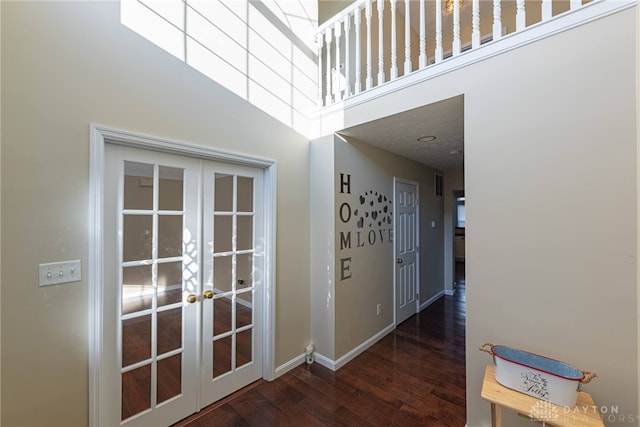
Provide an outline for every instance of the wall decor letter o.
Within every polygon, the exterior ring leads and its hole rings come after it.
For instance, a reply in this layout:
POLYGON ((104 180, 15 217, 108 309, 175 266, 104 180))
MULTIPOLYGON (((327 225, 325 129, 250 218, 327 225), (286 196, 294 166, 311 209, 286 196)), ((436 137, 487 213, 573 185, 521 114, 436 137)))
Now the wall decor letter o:
POLYGON ((351 210, 350 205, 346 202, 344 202, 341 206, 339 211, 341 222, 346 223, 350 220, 351 214, 351 210), (347 215, 346 220, 344 216, 344 211, 343 213, 345 206, 347 211, 347 215))

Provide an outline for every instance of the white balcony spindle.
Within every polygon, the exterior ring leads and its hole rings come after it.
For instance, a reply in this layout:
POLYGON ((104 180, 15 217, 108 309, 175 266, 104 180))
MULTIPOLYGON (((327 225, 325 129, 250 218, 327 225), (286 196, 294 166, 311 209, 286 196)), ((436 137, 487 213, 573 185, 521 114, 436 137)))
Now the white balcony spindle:
POLYGON ((493 41, 500 39, 502 35, 501 11, 501 0, 493 0, 493 41))
POLYGON ((436 0, 436 36, 435 59, 436 64, 437 63, 443 60, 442 34, 442 0, 436 0))
POLYGON ((338 21, 334 24, 335 44, 335 62, 334 87, 334 98, 336 102, 341 101, 342 99, 341 75, 341 63, 340 46, 340 42, 342 26, 340 21, 338 21))
POLYGON ((541 17, 542 21, 546 21, 552 17, 552 0, 542 0, 541 9, 541 17))
POLYGON ((333 103, 332 94, 332 80, 331 57, 331 52, 332 32, 330 28, 328 28, 325 33, 326 47, 326 82, 325 105, 329 105, 333 103))
MULTIPOLYGON (((426 42, 425 14, 425 0, 420 0, 420 17, 419 51, 419 68, 421 69, 427 67, 426 42)), ((407 0, 408 4, 409 0, 407 0)))
POLYGON ((411 41, 410 12, 410 5, 409 0, 405 0, 405 53, 404 72, 404 76, 412 72, 411 53, 411 41))
POLYGON ((396 16, 396 6, 397 0, 390 0, 391 20, 391 53, 390 76, 390 80, 394 80, 397 76, 398 72, 397 65, 397 39, 396 16))
POLYGON ((516 31, 520 31, 526 29, 526 17, 525 4, 525 0, 516 0, 516 31))
POLYGON ((460 4, 459 0, 453 0, 453 44, 452 49, 453 57, 461 53, 460 23, 460 4))
POLYGON ((354 14, 355 36, 355 72, 354 93, 358 94, 362 91, 361 78, 361 39, 360 35, 361 19, 361 10, 358 8, 356 8, 354 14))
MULTIPOLYGON (((318 72, 317 106, 321 108, 344 100, 385 83, 393 81, 427 67, 429 63, 441 63, 444 59, 444 44, 447 44, 447 57, 461 55, 463 26, 468 38, 470 33, 470 49, 476 49, 482 45, 481 24, 490 24, 480 17, 481 0, 470 0, 470 28, 466 19, 462 22, 463 0, 435 0, 435 8, 426 0, 352 0, 353 4, 322 26, 315 36, 316 40, 318 72), (377 30, 377 76, 374 77, 373 39, 377 30), (400 36, 398 25, 404 25, 404 52, 399 52, 398 40, 400 36), (427 37, 430 42, 435 41, 435 46, 429 45, 429 52, 433 52, 433 57, 427 55, 427 37), (389 1, 390 16, 384 16, 386 1, 389 1), (416 26, 419 22, 418 42, 414 41, 416 26), (389 69, 385 70, 385 57, 389 53, 389 69), (400 2, 404 2, 404 10, 397 10, 402 7, 400 2), (376 25, 374 13, 377 17, 377 28, 372 28, 376 25), (413 61, 417 55, 418 65, 413 61), (397 22, 404 16, 404 22, 397 22), (429 27, 427 36, 427 20, 429 27), (404 54, 404 58, 397 57, 404 54)), ((503 38, 502 7, 503 0, 486 0, 492 8, 492 40, 496 41, 503 38)), ((521 32, 527 28, 527 0, 512 0, 515 8, 515 27, 512 31, 521 32)), ((540 0, 541 22, 553 19, 554 0, 540 0)), ((584 0, 566 0, 572 12, 581 8, 584 0)))
POLYGON ((344 24, 345 36, 345 45, 344 76, 345 80, 344 97, 347 98, 351 95, 351 79, 350 72, 351 68, 350 53, 350 19, 350 15, 346 15, 344 24))
POLYGON ((370 89, 373 85, 372 80, 372 55, 371 32, 371 28, 372 6, 371 4, 372 0, 367 0, 365 7, 365 16, 367 24, 367 39, 366 72, 365 86, 366 90, 370 89))
POLYGON ((472 48, 474 49, 480 46, 481 41, 480 36, 480 17, 479 4, 479 0, 472 0, 472 48))
POLYGON ((318 107, 323 107, 323 77, 322 70, 323 72, 322 65, 323 67, 322 58, 324 37, 322 33, 318 34, 316 39, 317 43, 318 65, 318 103, 318 107))
POLYGON ((377 0, 378 20, 378 76, 377 85, 380 85, 385 82, 384 63, 384 33, 383 29, 384 25, 384 0, 377 0))

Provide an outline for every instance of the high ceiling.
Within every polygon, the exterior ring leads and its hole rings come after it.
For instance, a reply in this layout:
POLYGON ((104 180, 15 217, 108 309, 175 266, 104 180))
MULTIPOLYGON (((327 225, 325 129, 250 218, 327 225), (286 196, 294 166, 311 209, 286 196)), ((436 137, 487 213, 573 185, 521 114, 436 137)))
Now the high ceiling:
MULTIPOLYGON (((402 156, 442 171, 454 170, 463 168, 464 154, 464 96, 460 95, 455 97, 342 130, 339 134, 402 156), (434 141, 419 141, 417 138, 435 136, 434 141)), ((432 138, 421 138, 427 140, 432 138)))

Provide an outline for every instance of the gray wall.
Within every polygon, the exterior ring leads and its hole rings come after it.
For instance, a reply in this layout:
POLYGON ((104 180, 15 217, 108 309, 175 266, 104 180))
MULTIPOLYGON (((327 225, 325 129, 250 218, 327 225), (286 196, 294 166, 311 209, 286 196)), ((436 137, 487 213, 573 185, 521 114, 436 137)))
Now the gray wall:
MULTIPOLYGON (((352 278, 340 280, 339 264, 336 264, 336 310, 335 314, 336 336, 336 357, 339 358, 372 336, 393 323, 393 270, 393 241, 389 241, 387 231, 392 225, 373 226, 376 232, 383 231, 383 235, 377 234, 372 244, 368 237, 361 239, 362 246, 358 247, 356 235, 358 228, 353 226, 356 215, 347 223, 341 222, 339 209, 344 202, 349 203, 353 212, 359 205, 358 198, 368 192, 373 191, 388 199, 388 204, 393 204, 393 176, 417 181, 419 185, 420 213, 420 299, 424 302, 443 288, 443 201, 433 193, 435 170, 404 158, 353 140, 343 140, 336 138, 335 157, 336 221, 336 262, 343 257, 351 257, 349 274, 352 278), (341 194, 339 178, 340 173, 351 175, 351 194, 341 194), (340 250, 339 231, 352 232, 352 246, 340 250), (376 304, 381 304, 381 315, 376 314, 376 304), (432 220, 441 225, 435 228, 429 226, 432 220)), ((375 200, 375 206, 381 205, 375 200)), ((368 236, 367 231, 362 234, 368 236)))
MULTIPOLYGON (((468 219, 467 284, 467 413, 470 427, 490 425, 488 404, 479 397, 482 374, 489 359, 474 349, 485 340, 533 350, 599 373, 599 378, 586 387, 600 406, 617 407, 620 415, 638 413, 637 238, 636 151, 637 119, 637 19, 634 11, 626 11, 467 67, 344 112, 344 127, 465 93, 465 172, 468 219)), ((281 364, 300 354, 309 337, 309 194, 309 144, 302 137, 120 25, 117 3, 35 3, 1 2, 2 97, 1 162, 2 277, 2 424, 7 425, 82 425, 87 423, 87 377, 86 282, 39 289, 35 272, 37 263, 87 257, 88 155, 88 124, 93 122, 117 128, 274 158, 278 161, 278 231, 276 364, 281 364)), ((530 424, 524 420, 508 419, 509 426, 530 424)))
POLYGON ((598 371, 599 378, 586 387, 599 405, 618 408, 621 415, 637 414, 637 393, 636 214, 636 144, 634 11, 627 11, 504 55, 487 64, 486 72, 492 65, 518 78, 498 80, 497 75, 481 74, 485 84, 477 86, 466 98, 466 161, 468 322, 467 326, 468 409, 470 425, 476 425, 487 417, 487 404, 473 397, 478 395, 482 369, 489 360, 473 350, 483 339, 536 351, 569 362, 582 369, 598 371), (527 58, 545 58, 538 63, 527 58), (594 64, 593 58, 608 58, 594 64))
MULTIPOLYGON (((638 414, 637 362, 638 350, 636 263, 636 18, 634 9, 620 12, 396 92, 343 111, 345 128, 464 93, 465 99, 465 188, 467 216, 467 410, 469 427, 489 425, 489 404, 479 396, 484 367, 492 361, 475 349, 485 341, 514 346, 564 360, 580 368, 598 372, 599 377, 586 387, 599 406, 616 407, 621 415, 638 414)), ((528 421, 508 418, 508 426, 528 425, 528 421)))
POLYGON ((308 179, 309 145, 308 140, 120 24, 119 2, 2 2, 2 230, 2 425, 19 426, 51 425, 80 426, 88 423, 87 281, 44 288, 38 286, 37 267, 39 263, 81 258, 85 278, 88 252, 89 123, 270 158, 277 160, 277 257, 276 367, 302 354, 310 333, 309 298, 309 214, 308 179))
POLYGON ((334 135, 329 135, 311 142, 310 157, 310 211, 312 228, 311 233, 311 276, 310 280, 311 290, 311 337, 314 342, 316 352, 330 359, 335 360, 335 250, 335 223, 336 219, 332 208, 335 203, 335 182, 333 170, 335 156, 334 151, 334 135))
POLYGON ((381 215, 377 220, 387 219, 387 223, 377 224, 367 218, 362 229, 357 226, 358 219, 364 216, 364 209, 360 202, 361 196, 378 206, 393 209, 393 176, 418 181, 420 204, 420 295, 423 302, 443 289, 443 199, 433 195, 435 170, 409 160, 352 139, 346 140, 338 136, 328 137, 312 141, 311 180, 311 211, 313 227, 312 236, 311 284, 312 338, 320 355, 339 365, 365 342, 393 325, 394 296, 393 283, 393 247, 393 215, 381 215), (436 221, 439 227, 431 228, 430 221, 436 221), (377 314, 377 304, 381 304, 381 313, 377 314), (376 193, 375 200, 370 196, 372 191, 376 193), (378 196, 387 198, 382 201, 377 201, 378 196))

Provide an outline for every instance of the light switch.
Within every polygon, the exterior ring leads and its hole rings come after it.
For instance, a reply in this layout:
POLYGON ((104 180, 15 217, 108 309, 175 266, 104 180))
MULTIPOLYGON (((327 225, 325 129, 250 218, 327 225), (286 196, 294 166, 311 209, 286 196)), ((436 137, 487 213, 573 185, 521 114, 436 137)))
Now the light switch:
POLYGON ((431 226, 432 228, 436 228, 436 221, 434 220, 431 221, 431 226))
POLYGON ((39 264, 39 286, 45 286, 80 281, 82 280, 81 267, 81 260, 68 261, 39 264))

